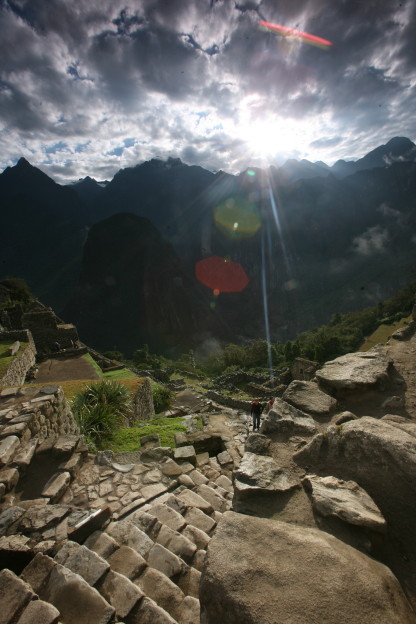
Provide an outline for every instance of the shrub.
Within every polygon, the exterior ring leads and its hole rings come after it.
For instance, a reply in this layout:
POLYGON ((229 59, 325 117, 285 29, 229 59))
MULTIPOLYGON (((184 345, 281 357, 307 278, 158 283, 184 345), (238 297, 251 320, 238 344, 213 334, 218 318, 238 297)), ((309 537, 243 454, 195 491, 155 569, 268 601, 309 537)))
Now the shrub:
POLYGON ((170 408, 172 404, 173 396, 174 396, 173 392, 164 386, 155 382, 152 382, 152 391, 154 407, 156 413, 159 413, 170 408))
POLYGON ((72 403, 72 409, 81 433, 85 436, 87 442, 99 447, 103 440, 111 436, 114 432, 129 416, 131 412, 131 398, 128 389, 123 385, 113 381, 101 381, 96 383, 88 385, 85 389, 74 396, 72 403))

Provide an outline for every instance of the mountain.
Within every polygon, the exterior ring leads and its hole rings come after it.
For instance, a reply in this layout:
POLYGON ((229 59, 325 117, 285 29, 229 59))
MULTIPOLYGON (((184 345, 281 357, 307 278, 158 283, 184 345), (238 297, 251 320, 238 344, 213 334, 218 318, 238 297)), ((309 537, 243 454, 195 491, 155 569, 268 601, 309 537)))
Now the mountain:
POLYGON ((86 215, 87 209, 73 190, 59 185, 22 157, 15 166, 7 168, 0 176, 0 230, 2 234, 2 243, 0 249, 0 273, 2 277, 11 275, 24 277, 36 294, 57 309, 61 307, 75 286, 85 235, 86 215))
POLYGON ((395 137, 386 144, 378 147, 370 152, 362 158, 355 161, 350 161, 338 160, 331 168, 331 172, 338 177, 344 177, 363 170, 369 170, 375 168, 385 168, 396 162, 411 162, 416 160, 416 145, 406 137, 395 137))
POLYGON ((285 340, 306 329, 326 323, 333 314, 371 306, 415 278, 415 217, 416 180, 415 145, 407 139, 395 138, 355 163, 345 163, 345 167, 357 169, 350 175, 338 177, 331 168, 315 163, 289 161, 283 168, 250 169, 236 176, 221 172, 215 174, 196 166, 187 166, 178 159, 155 160, 119 171, 105 187, 88 178, 70 188, 57 185, 25 161, 0 175, 0 197, 7 200, 1 218, 11 244, 0 248, 1 275, 15 274, 26 278, 34 291, 69 320, 78 322, 85 340, 101 348, 117 344, 121 349, 141 340, 166 349, 214 338, 237 343, 261 336, 285 340), (241 292, 217 292, 195 281, 197 263, 213 256, 232 261, 244 269, 248 283, 241 292), (115 312, 108 312, 113 321, 106 323, 106 307, 133 308, 140 324, 134 329, 134 318, 117 323, 115 312), (172 321, 180 309, 177 291, 163 281, 162 276, 184 285, 181 298, 187 332, 172 321), (175 270, 159 273, 151 266, 157 261, 146 242, 147 236, 175 270), (129 228, 110 218, 127 212, 136 238, 129 235, 129 228), (117 286, 105 284, 105 276, 112 276, 113 265, 117 268, 117 286), (117 249, 106 255, 112 236, 117 238, 117 249), (170 299, 176 301, 170 318, 167 310, 170 299), (88 236, 81 267, 81 255, 88 232, 88 236), (84 318, 88 313, 94 320, 90 323, 84 318), (137 309, 147 312, 137 316, 137 309))
POLYGON ((207 297, 194 277, 187 274, 170 244, 163 240, 156 228, 146 219, 127 213, 120 213, 95 224, 90 230, 85 244, 78 287, 63 314, 77 325, 80 335, 86 337, 98 348, 105 350, 110 346, 129 355, 146 342, 152 350, 180 353, 182 348, 190 347, 205 335, 210 328, 221 332, 220 324, 216 322, 207 297))

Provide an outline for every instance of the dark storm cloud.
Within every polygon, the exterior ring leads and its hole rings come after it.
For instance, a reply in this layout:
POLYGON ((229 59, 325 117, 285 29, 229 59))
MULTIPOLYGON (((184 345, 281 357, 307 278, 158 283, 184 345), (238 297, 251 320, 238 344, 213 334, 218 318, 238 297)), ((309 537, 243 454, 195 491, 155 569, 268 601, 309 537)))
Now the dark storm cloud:
MULTIPOLYGON (((398 133, 416 137, 416 123, 408 111, 414 110, 416 50, 415 42, 416 4, 411 0, 395 3, 390 0, 296 0, 233 1, 193 0, 182 2, 168 0, 3 0, 0 4, 0 128, 8 141, 3 166, 22 154, 24 146, 39 158, 62 138, 68 144, 69 156, 85 167, 92 161, 97 169, 119 168, 121 156, 125 165, 154 154, 181 154, 186 161, 224 168, 244 165, 244 137, 237 131, 241 118, 254 122, 278 117, 294 122, 314 124, 322 136, 309 134, 304 147, 335 157, 360 156, 398 133), (335 45, 325 50, 260 29, 259 19, 307 32, 330 40, 335 45), (136 143, 119 150, 126 137, 135 137, 136 143), (88 145, 81 153, 77 146, 81 143, 88 145)), ((69 164, 56 161, 54 173, 65 175, 71 171, 69 164)), ((48 155, 59 159, 59 151, 48 155)))

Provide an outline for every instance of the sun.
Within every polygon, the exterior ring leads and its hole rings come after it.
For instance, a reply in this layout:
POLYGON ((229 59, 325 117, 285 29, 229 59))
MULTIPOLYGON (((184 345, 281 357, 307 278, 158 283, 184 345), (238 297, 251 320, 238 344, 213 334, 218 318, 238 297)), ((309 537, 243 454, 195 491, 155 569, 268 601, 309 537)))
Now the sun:
POLYGON ((242 124, 239 129, 240 137, 247 145, 247 149, 252 155, 265 160, 271 159, 279 155, 289 157, 294 154, 297 149, 297 144, 301 133, 298 125, 286 120, 263 120, 259 119, 248 124, 242 124))

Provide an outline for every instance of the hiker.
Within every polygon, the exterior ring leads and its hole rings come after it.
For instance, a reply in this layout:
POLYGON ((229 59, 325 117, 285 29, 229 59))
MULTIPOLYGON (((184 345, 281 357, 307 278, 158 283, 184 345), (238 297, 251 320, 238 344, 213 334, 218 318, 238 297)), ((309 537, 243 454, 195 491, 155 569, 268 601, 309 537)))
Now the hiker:
POLYGON ((253 432, 257 430, 258 431, 259 431, 260 423, 260 417, 263 410, 264 409, 262 404, 261 404, 259 400, 254 400, 251 405, 251 413, 253 420, 253 432))
POLYGON ((55 344, 55 349, 56 351, 60 351, 61 350, 61 346, 60 343, 56 341, 55 344))
POLYGON ((268 403, 268 412, 270 412, 270 411, 273 407, 275 399, 272 397, 271 397, 268 403))

